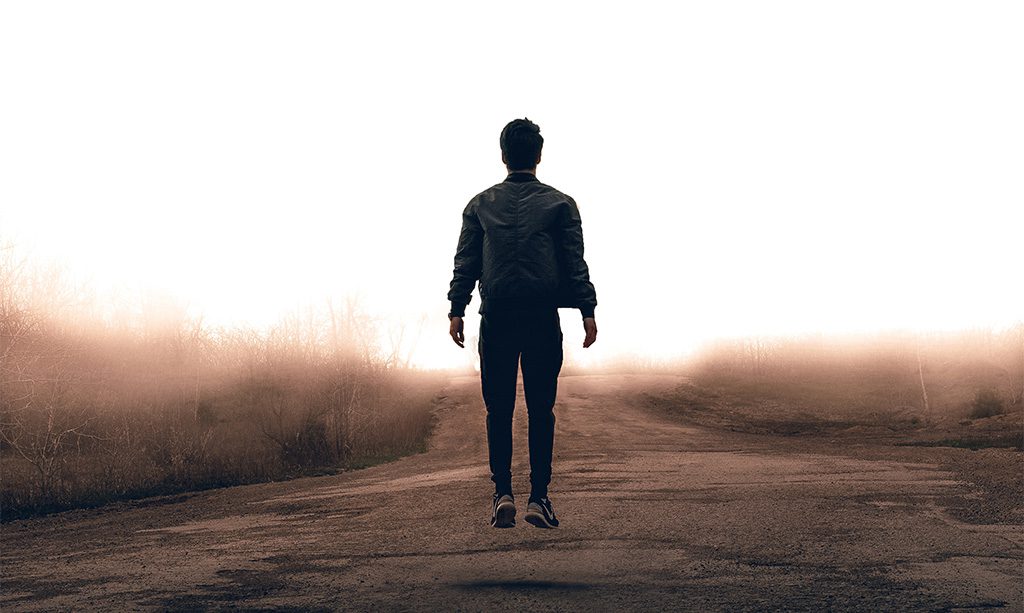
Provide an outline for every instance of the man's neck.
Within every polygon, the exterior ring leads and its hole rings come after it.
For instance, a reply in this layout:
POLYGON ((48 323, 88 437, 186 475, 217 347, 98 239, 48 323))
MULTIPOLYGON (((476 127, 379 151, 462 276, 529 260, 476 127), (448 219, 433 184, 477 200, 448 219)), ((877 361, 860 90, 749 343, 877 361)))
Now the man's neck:
POLYGON ((524 169, 514 170, 507 168, 508 174, 519 173, 525 173, 529 174, 536 175, 536 168, 530 169, 524 169))

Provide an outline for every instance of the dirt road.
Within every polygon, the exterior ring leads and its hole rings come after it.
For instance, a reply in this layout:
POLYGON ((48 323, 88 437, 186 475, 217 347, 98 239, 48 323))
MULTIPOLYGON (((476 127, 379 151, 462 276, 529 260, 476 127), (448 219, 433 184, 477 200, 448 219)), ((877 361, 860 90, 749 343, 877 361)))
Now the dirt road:
POLYGON ((439 423, 429 452, 369 469, 340 475, 233 488, 77 512, 2 525, 2 610, 260 608, 284 609, 545 610, 952 610, 993 607, 1024 611, 1024 531, 1020 525, 962 523, 948 509, 980 498, 984 493, 959 473, 941 468, 934 454, 1015 453, 1002 450, 896 448, 828 440, 757 436, 691 426, 644 407, 638 390, 656 394, 680 382, 668 376, 588 376, 562 378, 557 415, 555 474, 551 496, 563 524, 558 530, 539 530, 520 520, 527 493, 526 415, 521 396, 516 418, 515 482, 520 518, 515 529, 498 530, 488 527, 490 495, 479 383, 470 377, 452 381, 439 408, 439 423))

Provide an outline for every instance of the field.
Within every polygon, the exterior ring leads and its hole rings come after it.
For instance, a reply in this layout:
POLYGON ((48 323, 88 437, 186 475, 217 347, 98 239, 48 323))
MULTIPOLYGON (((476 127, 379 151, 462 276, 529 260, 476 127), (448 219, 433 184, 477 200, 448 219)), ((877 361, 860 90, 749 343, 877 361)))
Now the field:
POLYGON ((807 337, 743 339, 710 345, 684 368, 693 382, 678 394, 692 413, 698 414, 716 406, 728 405, 734 413, 735 427, 784 434, 850 432, 874 428, 876 432, 984 439, 988 444, 1020 447, 1020 422, 1024 409, 1024 325, 1000 331, 974 331, 926 335, 894 334, 852 337, 807 337))
MULTIPOLYGON (((555 531, 489 528, 490 491, 482 404, 478 377, 417 371, 397 351, 383 352, 374 341, 376 322, 353 303, 297 314, 267 330, 211 329, 165 306, 109 318, 55 305, 61 294, 38 282, 0 293, 0 463, 4 528, 2 607, 20 610, 154 608, 416 609, 573 608, 652 610, 946 610, 1024 607, 1021 576, 1024 485, 1021 468, 1024 428, 1024 326, 998 331, 847 337, 751 338, 717 342, 683 363, 613 363, 598 375, 567 368, 560 382, 552 495, 563 523, 555 531)), ((525 443, 528 418, 520 388, 515 430, 514 487, 523 503, 529 466, 525 443)))
POLYGON ((121 312, 99 311, 84 291, 65 286, 58 275, 41 275, 5 261, 0 286, 0 500, 3 520, 120 500, 344 470, 364 466, 423 450, 432 425, 432 401, 443 380, 439 375, 410 368, 397 351, 384 354, 373 342, 376 322, 353 303, 290 315, 268 330, 208 328, 174 304, 142 303, 121 312))

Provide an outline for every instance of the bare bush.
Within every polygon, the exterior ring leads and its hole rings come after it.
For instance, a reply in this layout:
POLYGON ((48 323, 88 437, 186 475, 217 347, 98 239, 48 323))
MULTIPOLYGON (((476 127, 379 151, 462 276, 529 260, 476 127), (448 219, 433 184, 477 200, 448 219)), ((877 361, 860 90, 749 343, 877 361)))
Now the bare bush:
POLYGON ((985 418, 997 415, 1002 415, 1005 411, 1005 407, 1002 399, 997 392, 991 389, 984 389, 978 391, 971 406, 970 416, 973 418, 985 418))

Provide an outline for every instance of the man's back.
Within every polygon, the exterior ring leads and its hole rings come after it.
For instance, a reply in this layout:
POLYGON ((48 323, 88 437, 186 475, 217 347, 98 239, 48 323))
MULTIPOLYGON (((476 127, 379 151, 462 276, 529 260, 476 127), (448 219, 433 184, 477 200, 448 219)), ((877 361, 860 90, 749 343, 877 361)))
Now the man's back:
POLYGON ((448 298, 452 301, 454 313, 469 302, 474 283, 480 279, 481 312, 519 308, 567 307, 580 309, 585 317, 592 316, 596 305, 596 295, 583 254, 583 240, 580 216, 574 200, 558 190, 539 181, 532 172, 511 172, 506 180, 491 187, 472 198, 463 213, 463 227, 455 259, 455 268, 448 298))

